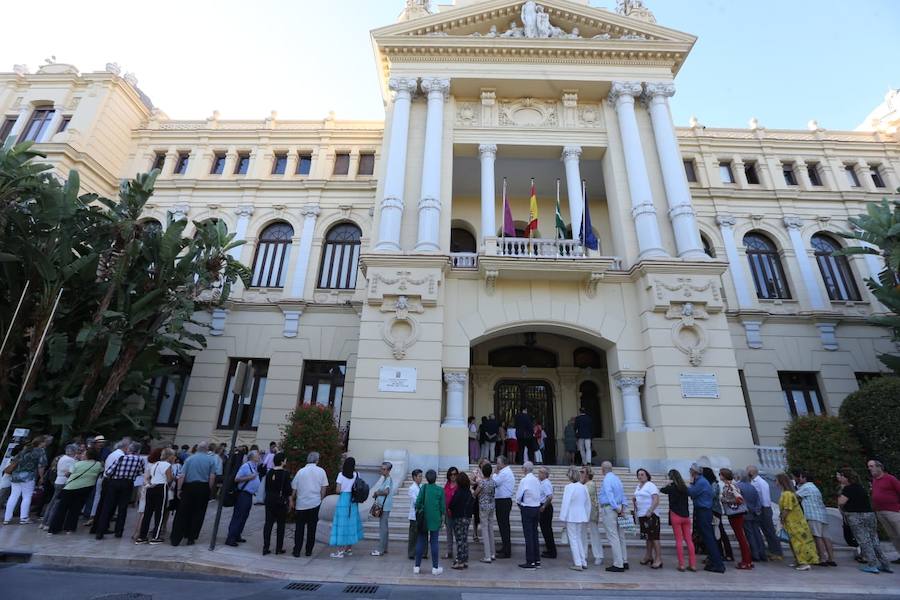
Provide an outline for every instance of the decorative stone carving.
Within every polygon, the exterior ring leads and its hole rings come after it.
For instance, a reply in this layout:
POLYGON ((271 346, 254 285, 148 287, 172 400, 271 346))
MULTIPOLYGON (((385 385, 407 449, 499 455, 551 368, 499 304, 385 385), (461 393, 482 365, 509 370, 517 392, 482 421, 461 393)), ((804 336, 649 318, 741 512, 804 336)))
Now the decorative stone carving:
POLYGON ((381 312, 393 312, 394 314, 386 318, 382 326, 382 337, 386 344, 391 348, 394 358, 401 360, 405 358, 407 350, 416 343, 419 333, 418 321, 409 315, 412 313, 421 314, 425 311, 419 298, 401 295, 393 297, 388 297, 380 307, 381 312))
MULTIPOLYGON (((508 29, 499 35, 500 37, 511 38, 545 39, 552 38, 573 39, 581 37, 579 29, 575 26, 570 33, 551 23, 549 14, 544 6, 538 4, 532 0, 527 0, 523 3, 520 13, 522 24, 521 28, 516 21, 512 21, 508 29)), ((492 37, 491 33, 496 34, 496 28, 492 27, 488 34, 477 34, 492 37)))
POLYGON ((445 100, 449 95, 450 81, 451 80, 443 78, 431 77, 429 78, 423 78, 421 82, 421 87, 424 93, 428 94, 435 93, 441 93, 445 100))
POLYGON ((604 277, 604 273, 592 272, 585 283, 585 294, 590 298, 596 297, 597 287, 604 277))
POLYGON ((438 280, 434 275, 426 274, 417 277, 413 272, 405 270, 397 270, 392 276, 382 272, 372 273, 368 286, 368 303, 374 305, 381 305, 385 295, 394 294, 420 297, 423 305, 433 306, 437 303, 438 280))
POLYGON ((802 228, 803 224, 803 220, 798 217, 784 217, 783 221, 785 226, 789 230, 796 229, 798 230, 802 228))
POLYGON ((13 71, 17 76, 21 77, 30 73, 28 66, 24 64, 14 64, 13 67, 13 71))
POLYGON ((174 221, 182 220, 186 220, 188 214, 190 210, 190 206, 187 204, 176 204, 169 209, 169 213, 171 214, 174 221))
POLYGON ((118 77, 121 73, 121 69, 119 64, 115 62, 106 63, 105 68, 106 72, 110 73, 118 77))
POLYGON ((289 338, 293 338, 297 337, 299 330, 299 320, 303 313, 301 310, 286 310, 282 312, 284 316, 283 333, 283 337, 289 338))
POLYGON ((578 125, 581 127, 586 127, 590 128, 602 126, 602 113, 598 105, 584 105, 579 107, 578 112, 578 125))
POLYGON ((816 327, 818 328, 823 347, 826 351, 835 351, 839 349, 839 346, 835 331, 836 323, 816 323, 816 327))
POLYGON ((249 218, 254 213, 254 207, 251 205, 240 205, 234 209, 234 213, 239 217, 249 218))
POLYGON ((645 6, 643 0, 617 0, 616 13, 625 16, 651 23, 656 23, 655 15, 645 6))
POLYGON ((495 270, 485 270, 485 287, 487 295, 491 296, 495 293, 496 281, 499 275, 499 271, 495 270))
POLYGON ((403 10, 398 17, 398 22, 404 22, 431 15, 433 12, 430 6, 430 0, 406 0, 404 9, 403 10))
POLYGON ((759 349, 763 347, 762 337, 761 336, 761 329, 762 321, 743 320, 742 325, 744 326, 747 346, 752 349, 759 349))
POLYGON ((667 319, 679 319, 673 326, 671 333, 673 345, 687 356, 691 365, 696 367, 702 364, 702 354, 708 346, 708 337, 703 327, 696 320, 705 319, 709 316, 702 306, 695 306, 691 301, 679 304, 672 304, 666 314, 667 319))
POLYGON ((480 122, 480 113, 481 106, 471 102, 462 102, 457 105, 456 124, 462 127, 470 127, 477 126, 480 122))
POLYGON ((389 89, 396 94, 402 93, 409 94, 414 93, 417 87, 417 82, 415 79, 399 78, 390 78, 388 85, 389 89))
POLYGON ((531 98, 523 98, 515 101, 500 101, 499 122, 500 126, 534 128, 554 127, 558 126, 558 114, 556 102, 547 102, 531 98))
POLYGON ((643 88, 640 82, 634 81, 616 81, 612 83, 610 92, 608 96, 609 102, 614 105, 618 102, 620 98, 627 96, 638 97, 642 94, 643 88))

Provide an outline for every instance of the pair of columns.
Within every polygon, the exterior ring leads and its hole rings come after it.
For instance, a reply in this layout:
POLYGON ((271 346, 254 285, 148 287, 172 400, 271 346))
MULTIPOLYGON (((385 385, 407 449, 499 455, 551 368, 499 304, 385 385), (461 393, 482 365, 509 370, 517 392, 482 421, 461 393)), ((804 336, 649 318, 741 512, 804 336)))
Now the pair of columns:
MULTIPOLYGON (((400 252, 400 235, 403 215, 410 113, 413 94, 417 87, 416 79, 392 78, 389 82, 389 88, 395 93, 390 137, 387 154, 383 194, 380 205, 380 219, 376 251, 400 252)), ((444 106, 449 93, 450 80, 441 78, 429 77, 421 79, 421 88, 427 97, 426 125, 423 161, 421 176, 421 194, 418 204, 418 233, 415 251, 421 252, 439 251, 440 216, 441 207, 443 128, 444 106)))
MULTIPOLYGON (((29 121, 32 114, 36 108, 31 106, 27 106, 20 109, 19 114, 11 129, 8 137, 18 140, 29 121)), ((54 105, 51 120, 41 139, 33 140, 37 143, 44 142, 49 142, 60 126, 63 116, 62 111, 60 106, 54 105)), ((0 140, 0 145, 4 144, 6 140, 0 140)), ((42 105, 40 108, 46 108, 42 105)))

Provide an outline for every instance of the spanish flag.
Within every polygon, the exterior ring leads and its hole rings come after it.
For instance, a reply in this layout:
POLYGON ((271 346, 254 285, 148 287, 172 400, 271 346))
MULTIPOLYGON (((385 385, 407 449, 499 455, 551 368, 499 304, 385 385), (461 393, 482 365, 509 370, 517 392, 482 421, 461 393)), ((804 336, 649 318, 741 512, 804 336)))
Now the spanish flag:
POLYGON ((528 237, 531 238, 533 234, 538 228, 538 209, 534 179, 532 177, 531 182, 530 204, 529 215, 529 221, 526 227, 526 232, 528 237))

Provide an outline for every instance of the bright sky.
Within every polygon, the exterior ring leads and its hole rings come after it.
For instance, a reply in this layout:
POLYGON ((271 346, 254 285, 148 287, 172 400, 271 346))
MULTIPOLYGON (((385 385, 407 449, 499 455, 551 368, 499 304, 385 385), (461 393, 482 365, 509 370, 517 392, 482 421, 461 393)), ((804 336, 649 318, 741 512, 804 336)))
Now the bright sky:
MULTIPOLYGON (((339 119, 382 119, 383 110, 368 30, 395 22, 404 0, 157 0, 153 2, 44 0, 38 5, 43 18, 35 19, 36 4, 10 1, 3 9, 4 30, 0 40, 0 71, 10 71, 14 63, 25 63, 34 71, 50 54, 85 71, 101 70, 111 60, 137 75, 141 89, 172 118, 202 119, 218 108, 222 118, 265 118, 274 108, 281 118, 322 118, 333 109, 339 119)), ((694 34, 699 39, 676 81, 678 91, 672 103, 676 124, 685 125, 692 114, 707 126, 745 127, 752 116, 768 128, 804 128, 813 117, 826 129, 853 129, 880 103, 889 87, 900 87, 897 59, 900 55, 900 2, 893 0, 645 0, 660 24, 694 34)), ((614 8, 615 0, 592 0, 593 5, 614 8)))

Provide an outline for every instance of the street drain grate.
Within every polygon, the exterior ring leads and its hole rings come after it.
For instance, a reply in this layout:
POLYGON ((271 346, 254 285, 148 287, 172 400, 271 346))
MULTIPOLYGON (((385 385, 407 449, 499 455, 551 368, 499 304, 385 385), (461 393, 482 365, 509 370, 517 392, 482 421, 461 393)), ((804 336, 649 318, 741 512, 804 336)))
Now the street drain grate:
POLYGON ((295 583, 291 583, 285 586, 283 589, 287 590, 309 592, 313 592, 319 590, 323 584, 299 582, 295 583))
POLYGON ((350 594, 375 594, 378 590, 378 585, 348 585, 343 589, 343 593, 350 594))
POLYGON ((126 592, 124 593, 115 593, 93 596, 90 600, 153 600, 152 595, 134 592, 126 592))

